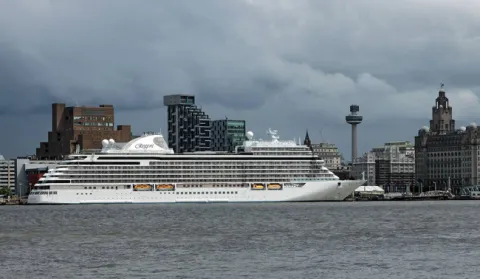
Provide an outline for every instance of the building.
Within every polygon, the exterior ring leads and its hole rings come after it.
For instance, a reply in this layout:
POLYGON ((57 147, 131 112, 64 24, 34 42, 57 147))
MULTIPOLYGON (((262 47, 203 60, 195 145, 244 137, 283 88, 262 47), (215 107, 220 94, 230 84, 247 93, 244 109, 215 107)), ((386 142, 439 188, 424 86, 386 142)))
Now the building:
POLYGON ((12 160, 13 164, 13 168, 15 193, 19 196, 27 196, 30 192, 34 185, 48 170, 53 168, 57 166, 61 161, 45 160, 32 160, 29 158, 24 157, 20 157, 12 160))
POLYGON ((191 95, 178 95, 172 95, 164 96, 164 104, 168 109, 168 146, 173 149, 175 153, 202 151, 211 151, 211 135, 212 121, 208 115, 195 105, 195 96, 191 95))
POLYGON ((342 155, 338 149, 335 144, 328 143, 324 143, 312 144, 309 135, 307 130, 303 144, 310 147, 315 155, 319 157, 324 160, 326 167, 331 170, 341 169, 342 165, 342 155))
POLYGON ((114 127, 114 107, 111 105, 101 105, 98 107, 66 107, 65 104, 54 103, 52 106, 52 129, 48 134, 48 142, 42 142, 36 152, 37 159, 59 159, 78 150, 102 149, 101 141, 104 139, 113 139, 119 142, 128 142, 132 138, 130 125, 118 125, 116 131, 114 127))
POLYGON ((0 157, 0 188, 6 187, 11 189, 12 193, 15 193, 15 181, 14 162, 11 160, 6 160, 1 154, 0 157))
POLYGON ((331 170, 340 169, 342 166, 342 155, 336 145, 332 143, 319 143, 317 144, 312 144, 312 148, 314 153, 315 154, 325 161, 325 166, 331 170))
POLYGON ((226 119, 222 120, 218 120, 212 121, 211 136, 211 151, 222 151, 231 152, 235 151, 235 147, 242 145, 246 138, 246 129, 245 120, 235 120, 226 119))
POLYGON ((362 156, 358 158, 352 163, 351 170, 351 176, 356 179, 360 179, 363 173, 368 186, 377 186, 376 181, 375 162, 376 158, 375 153, 371 152, 367 152, 362 156))
POLYGON ((418 135, 415 137, 416 179, 423 191, 438 189, 450 189, 457 194, 461 188, 479 184, 480 158, 480 130, 474 122, 467 127, 461 127, 455 130, 455 121, 453 118, 453 111, 442 85, 432 109, 432 116, 429 127, 425 126, 418 131, 418 135))
POLYGON ((387 142, 383 147, 374 148, 356 160, 352 165, 352 176, 358 179, 362 177, 363 172, 365 177, 369 186, 382 186, 386 192, 400 192, 411 191, 415 181, 415 157, 414 146, 408 141, 401 141, 399 142, 387 142))

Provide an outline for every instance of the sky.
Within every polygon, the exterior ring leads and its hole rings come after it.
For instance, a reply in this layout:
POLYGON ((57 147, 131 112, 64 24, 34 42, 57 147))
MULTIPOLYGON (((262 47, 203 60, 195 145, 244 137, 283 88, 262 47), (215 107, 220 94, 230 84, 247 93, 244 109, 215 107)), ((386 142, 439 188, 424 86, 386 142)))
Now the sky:
POLYGON ((351 104, 358 104, 365 121, 358 127, 359 153, 363 153, 388 141, 413 140, 421 127, 428 124, 440 84, 444 83, 458 127, 480 121, 480 78, 480 0, 396 0, 341 0, 329 1, 307 0, 161 0, 68 0, 0 0, 0 145, 0 154, 10 158, 32 154, 51 129, 51 103, 58 102, 70 105, 88 105, 111 104, 115 106, 115 124, 131 124, 135 134, 145 131, 162 131, 166 137, 167 116, 162 96, 172 94, 194 94, 198 105, 214 119, 246 119, 248 130, 265 139, 267 128, 277 129, 281 139, 303 138, 307 128, 312 142, 334 142, 349 161, 351 152, 351 127, 344 122, 351 104))

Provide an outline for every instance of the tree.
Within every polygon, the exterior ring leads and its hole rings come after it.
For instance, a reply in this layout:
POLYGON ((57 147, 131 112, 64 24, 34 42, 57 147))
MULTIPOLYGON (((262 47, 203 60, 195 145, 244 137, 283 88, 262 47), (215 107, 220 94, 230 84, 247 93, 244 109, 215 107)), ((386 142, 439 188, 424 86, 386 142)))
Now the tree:
POLYGON ((0 187, 0 196, 4 195, 5 196, 12 196, 12 192, 10 188, 11 187, 0 187))

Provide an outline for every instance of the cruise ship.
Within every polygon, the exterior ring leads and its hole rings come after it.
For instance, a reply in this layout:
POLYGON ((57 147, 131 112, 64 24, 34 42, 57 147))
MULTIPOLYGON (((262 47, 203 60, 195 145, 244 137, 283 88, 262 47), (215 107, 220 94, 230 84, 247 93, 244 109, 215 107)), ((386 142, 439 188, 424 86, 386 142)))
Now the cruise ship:
POLYGON ((111 139, 102 141, 103 148, 100 152, 89 154, 72 154, 55 168, 48 171, 35 185, 28 198, 28 204, 102 204, 125 203, 207 203, 230 202, 291 202, 342 201, 358 187, 365 183, 365 179, 357 180, 342 180, 323 165, 324 161, 317 157, 308 146, 298 144, 293 140, 280 140, 276 130, 269 129, 267 133, 271 138, 267 140, 255 139, 253 132, 248 132, 243 145, 237 146, 234 153, 216 152, 197 152, 177 154, 169 148, 162 134, 147 133, 124 144, 119 144, 111 139))

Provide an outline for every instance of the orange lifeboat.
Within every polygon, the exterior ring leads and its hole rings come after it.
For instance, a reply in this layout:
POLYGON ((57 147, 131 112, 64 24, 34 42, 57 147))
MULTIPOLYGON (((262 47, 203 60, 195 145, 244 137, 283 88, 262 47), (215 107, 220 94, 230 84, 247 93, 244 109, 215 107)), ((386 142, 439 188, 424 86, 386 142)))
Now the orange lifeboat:
POLYGON ((268 187, 267 185, 268 190, 281 190, 282 188, 282 186, 278 183, 271 183, 273 184, 268 184, 268 187))
POLYGON ((152 185, 148 184, 138 184, 133 187, 134 191, 151 191, 152 189, 152 185))
POLYGON ((260 183, 254 183, 256 184, 252 184, 251 189, 254 190, 263 190, 265 189, 265 185, 260 183))
POLYGON ((162 184, 160 185, 156 185, 156 189, 160 191, 169 190, 173 190, 174 188, 174 186, 170 184, 162 184))

